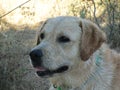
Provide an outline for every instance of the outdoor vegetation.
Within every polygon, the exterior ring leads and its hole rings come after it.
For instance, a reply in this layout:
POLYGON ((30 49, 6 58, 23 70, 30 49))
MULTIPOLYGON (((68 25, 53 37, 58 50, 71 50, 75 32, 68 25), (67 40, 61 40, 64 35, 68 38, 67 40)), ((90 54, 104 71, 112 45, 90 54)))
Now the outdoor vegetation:
POLYGON ((27 1, 25 4, 25 0, 4 0, 0 0, 0 90, 48 90, 49 85, 49 81, 45 79, 40 78, 36 76, 32 67, 29 60, 29 53, 32 47, 34 47, 36 43, 36 32, 38 31, 40 24, 40 22, 45 20, 46 19, 51 17, 62 16, 62 15, 67 16, 75 16, 83 18, 89 19, 98 25, 107 35, 107 42, 111 48, 116 49, 119 53, 120 49, 120 0, 26 0, 27 1))

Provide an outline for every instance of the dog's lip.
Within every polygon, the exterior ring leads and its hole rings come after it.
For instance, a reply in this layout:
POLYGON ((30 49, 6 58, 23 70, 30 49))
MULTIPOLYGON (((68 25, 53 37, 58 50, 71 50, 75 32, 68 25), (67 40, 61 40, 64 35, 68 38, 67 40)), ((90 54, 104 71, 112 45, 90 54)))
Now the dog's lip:
POLYGON ((65 65, 66 66, 62 66, 55 70, 50 70, 43 67, 35 67, 36 73, 37 71, 38 76, 42 77, 47 76, 51 76, 56 73, 62 73, 68 70, 69 67, 65 65))
POLYGON ((38 66, 40 67, 34 67, 36 72, 41 71, 45 71, 48 70, 43 67, 38 66))

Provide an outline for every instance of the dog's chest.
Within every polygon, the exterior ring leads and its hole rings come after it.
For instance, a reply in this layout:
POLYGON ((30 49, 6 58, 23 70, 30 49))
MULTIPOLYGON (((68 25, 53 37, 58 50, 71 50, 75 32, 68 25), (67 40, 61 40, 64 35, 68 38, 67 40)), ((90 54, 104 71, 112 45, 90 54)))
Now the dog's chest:
MULTIPOLYGON (((59 86, 62 88, 60 90, 111 90, 110 87, 111 89, 110 84, 111 86, 112 76, 112 71, 107 70, 109 69, 105 70, 104 69, 104 68, 100 70, 97 71, 99 72, 92 73, 94 74, 89 77, 84 81, 82 79, 80 80, 76 78, 72 77, 71 76, 71 80, 70 78, 66 78, 62 79, 62 81, 63 85, 59 86), (66 83, 67 83, 67 85, 63 84, 66 83)), ((50 89, 53 90, 57 90, 59 89, 53 88, 55 89, 50 89)))
POLYGON ((62 87, 62 86, 59 88, 54 88, 54 87, 51 89, 49 90, 111 90, 110 87, 103 86, 101 83, 101 85, 99 84, 95 84, 94 82, 94 85, 91 81, 91 83, 86 85, 82 87, 76 87, 78 88, 70 87, 62 87))

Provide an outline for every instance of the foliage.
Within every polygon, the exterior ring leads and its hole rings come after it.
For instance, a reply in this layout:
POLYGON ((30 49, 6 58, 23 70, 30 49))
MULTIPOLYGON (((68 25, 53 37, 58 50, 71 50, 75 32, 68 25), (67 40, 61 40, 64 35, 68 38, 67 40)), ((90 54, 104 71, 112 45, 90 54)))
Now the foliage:
POLYGON ((73 0, 73 4, 72 2, 69 7, 69 12, 70 10, 69 14, 73 16, 79 16, 83 18, 87 18, 93 21, 102 29, 106 32, 108 39, 108 41, 106 41, 110 44, 111 48, 120 48, 120 17, 119 8, 120 8, 119 4, 119 0, 83 0, 85 1, 81 0, 73 0), (84 2, 81 2, 82 1, 84 2))
POLYGON ((111 1, 107 0, 103 3, 106 5, 106 9, 107 21, 106 19, 107 23, 106 21, 107 25, 106 27, 109 29, 107 29, 109 34, 108 35, 108 41, 111 45, 112 48, 116 48, 116 47, 120 48, 120 41, 119 43, 120 39, 120 15, 119 10, 120 6, 119 5, 119 1, 115 0, 109 0, 111 1))

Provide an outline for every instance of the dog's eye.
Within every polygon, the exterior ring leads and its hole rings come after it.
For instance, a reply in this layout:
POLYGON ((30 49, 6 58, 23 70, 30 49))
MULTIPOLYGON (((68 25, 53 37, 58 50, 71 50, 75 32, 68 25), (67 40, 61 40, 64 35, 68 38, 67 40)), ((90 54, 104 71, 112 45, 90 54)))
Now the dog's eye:
POLYGON ((70 41, 70 39, 69 38, 65 36, 62 36, 58 38, 58 41, 64 43, 66 43, 70 41))
POLYGON ((41 39, 44 39, 45 36, 44 33, 41 33, 40 36, 41 39))

